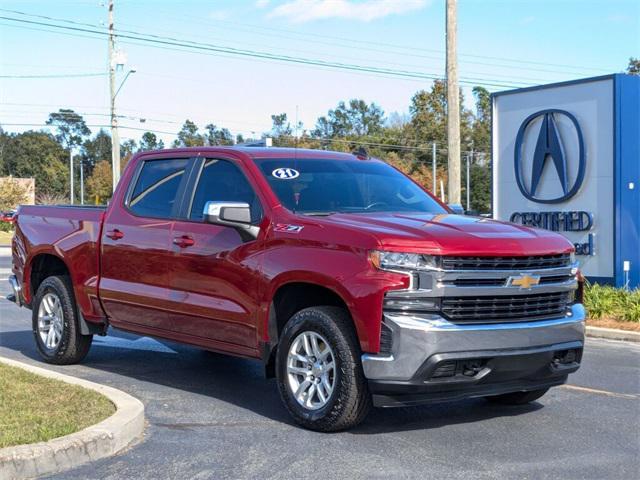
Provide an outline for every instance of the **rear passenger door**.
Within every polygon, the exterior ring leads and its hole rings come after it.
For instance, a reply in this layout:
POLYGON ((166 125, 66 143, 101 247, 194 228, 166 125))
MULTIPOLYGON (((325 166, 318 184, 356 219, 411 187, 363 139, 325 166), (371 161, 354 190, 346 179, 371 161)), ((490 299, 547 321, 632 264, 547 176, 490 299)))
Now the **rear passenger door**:
POLYGON ((245 202, 251 205, 253 224, 259 224, 262 217, 262 207, 254 189, 241 169, 240 164, 231 159, 216 158, 212 159, 200 159, 194 170, 192 177, 197 179, 192 189, 193 196, 186 195, 182 219, 176 220, 171 237, 173 253, 171 286, 172 296, 176 301, 173 307, 173 328, 175 332, 201 338, 214 348, 241 354, 252 355, 257 347, 257 339, 255 322, 258 296, 256 291, 259 268, 256 254, 260 245, 257 240, 245 241, 234 228, 206 223, 203 217, 204 205, 209 201, 226 201, 245 202))
POLYGON ((174 219, 177 215, 193 161, 188 158, 150 159, 141 162, 132 180, 124 205, 109 209, 103 228, 102 244, 100 294, 105 311, 114 325, 162 335, 162 330, 170 330, 170 310, 172 303, 170 299, 170 260, 173 254, 170 237, 174 219))

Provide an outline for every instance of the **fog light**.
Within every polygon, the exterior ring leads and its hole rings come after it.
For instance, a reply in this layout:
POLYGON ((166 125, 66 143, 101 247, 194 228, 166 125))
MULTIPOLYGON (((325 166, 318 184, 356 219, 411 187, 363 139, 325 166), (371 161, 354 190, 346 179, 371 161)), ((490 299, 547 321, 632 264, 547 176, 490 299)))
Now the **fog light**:
POLYGON ((553 363, 557 365, 566 365, 574 363, 578 361, 578 351, 574 349, 569 349, 571 350, 567 350, 559 351, 554 353, 553 363))

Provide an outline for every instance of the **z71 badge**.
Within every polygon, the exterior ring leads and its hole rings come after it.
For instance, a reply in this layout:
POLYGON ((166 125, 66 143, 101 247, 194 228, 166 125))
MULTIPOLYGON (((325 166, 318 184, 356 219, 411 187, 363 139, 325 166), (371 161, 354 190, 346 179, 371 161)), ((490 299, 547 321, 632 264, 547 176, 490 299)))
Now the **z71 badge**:
POLYGON ((274 231, 279 232, 292 233, 296 234, 301 232, 302 231, 304 227, 303 226, 287 224, 276 224, 274 231))

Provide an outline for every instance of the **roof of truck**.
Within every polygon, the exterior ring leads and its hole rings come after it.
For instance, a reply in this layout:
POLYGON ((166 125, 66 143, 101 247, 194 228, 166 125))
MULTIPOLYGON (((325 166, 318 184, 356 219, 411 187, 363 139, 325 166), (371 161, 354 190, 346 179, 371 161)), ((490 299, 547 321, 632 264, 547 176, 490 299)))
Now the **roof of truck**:
POLYGON ((346 160, 362 159, 362 157, 352 153, 340 152, 324 150, 293 148, 269 147, 231 146, 227 147, 219 146, 214 146, 210 147, 187 147, 146 152, 144 154, 157 153, 169 154, 174 153, 178 154, 191 153, 196 154, 220 152, 223 151, 232 151, 241 152, 255 159, 270 158, 316 158, 346 160))

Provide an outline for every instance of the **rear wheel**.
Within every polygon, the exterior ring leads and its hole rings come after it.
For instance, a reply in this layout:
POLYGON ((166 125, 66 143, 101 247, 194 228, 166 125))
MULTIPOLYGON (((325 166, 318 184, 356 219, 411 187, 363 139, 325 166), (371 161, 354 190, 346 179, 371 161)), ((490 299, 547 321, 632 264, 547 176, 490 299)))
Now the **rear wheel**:
POLYGON ((343 309, 336 307, 312 307, 300 311, 291 318, 285 327, 278 346, 276 367, 279 392, 286 407, 296 422, 306 428, 325 432, 342 430, 353 427, 362 421, 371 407, 371 399, 360 361, 360 349, 349 316, 343 309))
POLYGON ((40 285, 37 291, 32 312, 32 326, 37 348, 40 354, 47 363, 58 364, 72 364, 81 361, 87 354, 92 342, 92 335, 81 335, 72 287, 68 277, 58 276, 51 276, 44 280, 40 285))
POLYGON ((549 389, 545 387, 544 389, 522 392, 516 392, 493 396, 486 397, 488 401, 495 403, 506 405, 523 405, 534 401, 542 397, 549 389))

